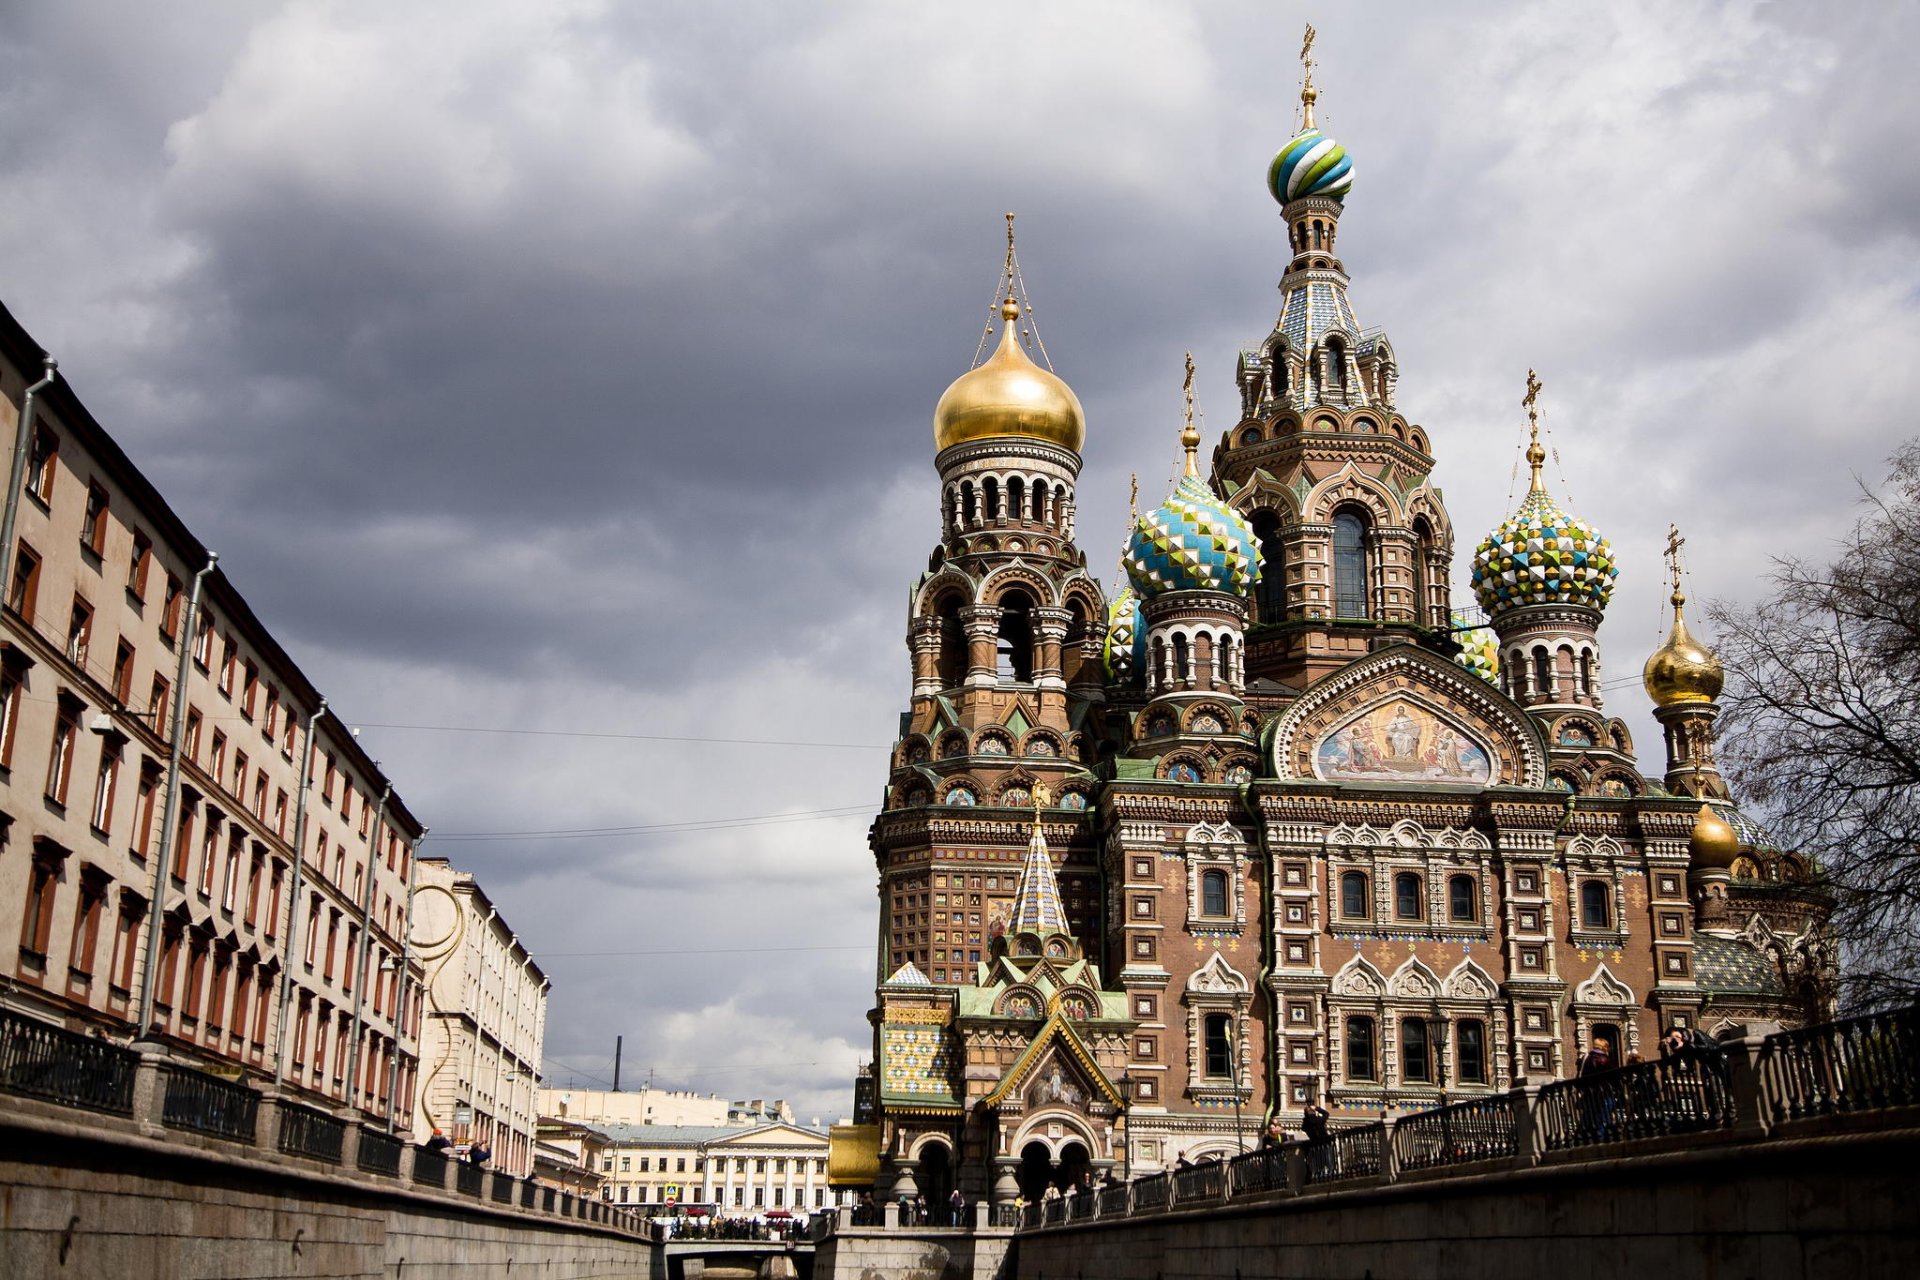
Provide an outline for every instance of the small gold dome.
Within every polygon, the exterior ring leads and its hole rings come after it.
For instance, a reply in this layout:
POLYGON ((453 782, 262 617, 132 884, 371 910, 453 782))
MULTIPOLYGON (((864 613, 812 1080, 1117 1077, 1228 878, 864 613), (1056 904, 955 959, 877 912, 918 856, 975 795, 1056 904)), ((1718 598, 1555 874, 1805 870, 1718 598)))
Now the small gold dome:
POLYGON ((1674 620, 1667 643, 1649 657, 1643 670, 1643 683, 1653 702, 1661 707, 1712 702, 1723 689, 1724 669, 1718 657, 1709 649, 1691 636, 1685 624, 1682 607, 1686 598, 1676 590, 1671 598, 1674 609, 1674 620))
POLYGON ((1022 349, 1015 332, 1021 309, 1011 296, 1002 303, 1003 332, 998 348, 986 362, 955 379, 943 394, 934 413, 934 437, 937 451, 967 441, 990 437, 1022 437, 1043 440, 1079 452, 1085 440, 1084 411, 1074 392, 1062 379, 1033 363, 1022 349))
POLYGON ((1723 869, 1730 867, 1740 852, 1740 841, 1734 829, 1712 806, 1703 804, 1699 810, 1689 843, 1692 862, 1696 868, 1723 869))

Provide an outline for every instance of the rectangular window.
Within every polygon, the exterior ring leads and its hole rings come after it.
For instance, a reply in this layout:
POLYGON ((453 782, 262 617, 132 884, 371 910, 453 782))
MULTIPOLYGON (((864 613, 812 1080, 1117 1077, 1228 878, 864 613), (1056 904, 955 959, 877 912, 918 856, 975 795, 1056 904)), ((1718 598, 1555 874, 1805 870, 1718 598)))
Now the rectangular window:
POLYGON ((236 750, 235 755, 234 766, 230 790, 236 799, 244 799, 246 783, 249 771, 249 761, 246 752, 236 750))
POLYGON ((1205 1075, 1210 1078, 1226 1079, 1232 1076, 1232 1029, 1230 1016, 1223 1013, 1206 1014, 1204 1022, 1205 1075))
POLYGON ((141 920, 144 914, 144 904, 123 889, 121 896, 120 912, 117 921, 111 983, 123 997, 131 993, 134 969, 139 950, 141 920))
POLYGON ((284 789, 276 789, 274 804, 273 817, 276 835, 284 839, 287 833, 286 828, 288 813, 288 797, 284 789))
POLYGON ((11 769, 22 692, 22 681, 12 666, 0 670, 0 769, 11 769))
POLYGON ((142 768, 137 790, 135 819, 131 848, 133 853, 143 859, 151 855, 160 776, 158 768, 149 765, 142 768))
POLYGON ((208 764, 208 771, 216 781, 220 780, 225 771, 227 758, 227 738, 223 731, 214 730, 208 764))
POLYGON ((177 576, 168 573, 165 594, 159 628, 161 635, 170 645, 178 640, 184 603, 183 584, 177 576))
POLYGON ((200 866, 198 882, 198 890, 202 897, 211 897, 218 857, 219 822, 210 811, 202 833, 200 866))
POLYGON ((104 835, 109 832, 120 764, 120 754, 114 750, 103 749, 97 776, 91 820, 92 829, 104 835))
POLYGON ((58 889, 58 867, 51 859, 35 858, 29 869, 28 891, 24 904, 20 942, 22 957, 36 971, 44 972, 51 935, 55 901, 58 889))
POLYGON ((111 682, 112 692, 117 702, 122 706, 129 705, 133 680, 134 652, 132 646, 124 639, 117 641, 111 682))
POLYGON ((198 759, 200 750, 202 718, 198 709, 191 706, 187 709, 184 736, 184 752, 189 759, 198 759))
POLYGON ((1402 1080, 1408 1083, 1428 1083, 1433 1080, 1432 1057, 1429 1045, 1428 1026, 1425 1020, 1417 1018, 1403 1018, 1401 1022, 1401 1050, 1402 1080))
POLYGON ((82 531, 82 545, 96 556, 104 555, 107 534, 109 498, 105 489, 95 482, 89 485, 82 531))
POLYGON ((156 734, 163 737, 167 734, 166 722, 169 708, 168 703, 170 691, 170 684, 163 676, 156 674, 151 682, 148 706, 148 716, 151 727, 156 734))
POLYGON ((237 824, 230 824, 222 898, 222 908, 229 913, 233 911, 238 900, 240 871, 245 856, 245 831, 237 824))
POLYGON ((304 954, 304 961, 308 969, 312 969, 316 959, 321 901, 317 894, 311 900, 307 920, 307 927, 304 954))
POLYGON ((269 900, 263 932, 268 938, 277 938, 279 930, 278 925, 283 876, 283 869, 279 861, 274 861, 270 879, 269 900))
POLYGON ((187 869, 190 852, 193 816, 191 807, 182 807, 173 836, 171 876, 175 884, 184 886, 187 875, 187 869))
POLYGON ((41 558, 22 541, 17 552, 7 605, 26 622, 34 621, 41 558))
POLYGON ((1457 1033, 1457 1066, 1460 1082, 1465 1083, 1483 1084, 1487 1082, 1484 1023, 1476 1018, 1459 1022, 1457 1033))
POLYGON ((144 600, 153 553, 151 538, 137 528, 134 533, 126 583, 127 590, 139 599, 144 600))
POLYGON ((56 804, 65 806, 68 797, 74 756, 78 741, 80 705, 62 696, 50 751, 45 791, 45 796, 56 804))
POLYGON ((91 606, 82 598, 76 595, 72 603, 65 647, 66 656, 75 666, 86 669, 88 662, 93 614, 91 606))
POLYGON ((233 693, 237 666, 237 646, 233 636, 229 634, 224 637, 222 649, 222 657, 217 687, 222 695, 231 698, 233 693))
POLYGON ((1348 1018, 1346 1026, 1346 1075, 1349 1080, 1370 1081, 1375 1078, 1373 1020, 1368 1017, 1357 1016, 1348 1018))
POLYGON ((240 711, 242 717, 250 721, 254 719, 259 688, 259 670, 256 663, 248 660, 243 667, 242 693, 240 711))
POLYGON ((209 670, 212 660, 215 624, 210 611, 203 607, 200 611, 197 622, 193 650, 193 661, 203 672, 209 670))
POLYGON ((50 504, 57 468, 58 437, 52 432, 43 428, 37 432, 30 452, 24 489, 45 504, 50 504))

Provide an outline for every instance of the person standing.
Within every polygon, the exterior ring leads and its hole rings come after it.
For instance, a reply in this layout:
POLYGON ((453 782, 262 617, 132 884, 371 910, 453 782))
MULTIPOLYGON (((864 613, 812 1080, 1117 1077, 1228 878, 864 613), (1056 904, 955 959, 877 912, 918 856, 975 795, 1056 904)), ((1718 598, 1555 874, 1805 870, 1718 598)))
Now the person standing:
POLYGON ((949 1198, 950 1226, 963 1226, 966 1203, 965 1197, 956 1185, 949 1198))

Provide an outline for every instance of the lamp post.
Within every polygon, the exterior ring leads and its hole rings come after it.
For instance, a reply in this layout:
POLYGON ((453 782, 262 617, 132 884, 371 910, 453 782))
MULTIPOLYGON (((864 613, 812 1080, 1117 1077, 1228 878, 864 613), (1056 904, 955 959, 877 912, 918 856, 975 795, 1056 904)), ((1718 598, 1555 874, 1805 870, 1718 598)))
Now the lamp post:
POLYGON ((1236 1124, 1236 1140, 1240 1154, 1244 1154, 1246 1150, 1242 1110, 1240 1058, 1243 1041, 1240 1023, 1244 1014, 1245 1000, 1237 995, 1234 1004, 1234 1016, 1229 1025, 1230 1076, 1233 1090, 1236 1124))

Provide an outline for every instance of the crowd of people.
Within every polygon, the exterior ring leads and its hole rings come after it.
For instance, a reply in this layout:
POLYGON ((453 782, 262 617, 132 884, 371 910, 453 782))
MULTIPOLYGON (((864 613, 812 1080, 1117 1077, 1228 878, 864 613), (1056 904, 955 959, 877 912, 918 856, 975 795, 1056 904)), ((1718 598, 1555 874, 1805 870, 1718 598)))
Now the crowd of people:
POLYGON ((674 1239, 689 1240, 791 1241, 806 1238, 809 1224, 803 1219, 772 1220, 744 1217, 681 1216, 673 1219, 668 1225, 670 1234, 674 1239))

